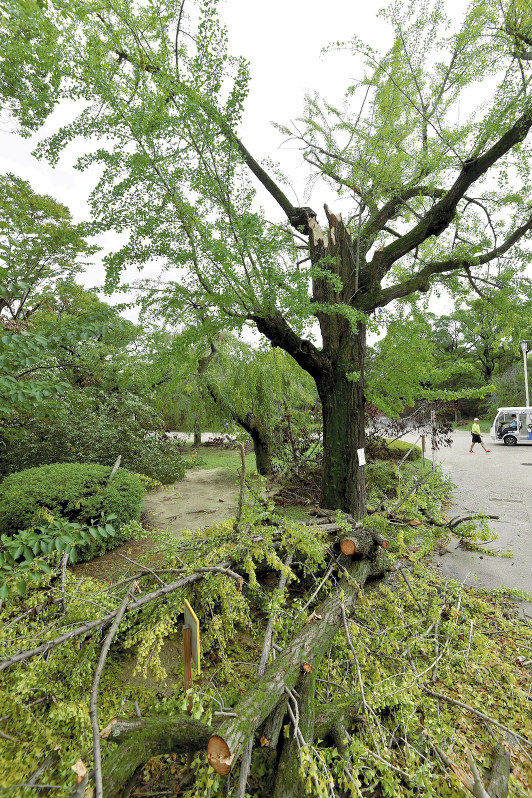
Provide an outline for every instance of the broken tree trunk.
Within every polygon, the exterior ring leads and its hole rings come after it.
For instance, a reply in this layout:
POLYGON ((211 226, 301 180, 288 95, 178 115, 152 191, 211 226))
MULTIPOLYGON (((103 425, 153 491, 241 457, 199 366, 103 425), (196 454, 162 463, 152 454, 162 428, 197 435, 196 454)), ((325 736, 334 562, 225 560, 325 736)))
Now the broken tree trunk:
POLYGON ((498 743, 493 750, 493 762, 489 777, 489 781, 487 790, 491 798, 507 798, 509 789, 510 761, 510 753, 502 743, 498 743))
MULTIPOLYGON (((179 754, 204 750, 215 729, 185 715, 174 715, 170 717, 134 718, 118 718, 111 725, 107 739, 119 744, 102 761, 103 794, 111 798, 120 792, 137 770, 145 764, 151 757, 174 753, 179 754)), ((354 704, 333 703, 317 706, 314 730, 314 737, 323 740, 329 739, 338 747, 345 736, 345 731, 364 719, 359 713, 360 707, 354 704)), ((263 744, 268 746, 274 755, 286 710, 286 699, 282 699, 263 728, 263 744)), ((40 774, 48 763, 48 757, 36 773, 40 774)))
POLYGON ((246 694, 234 709, 235 716, 222 724, 218 733, 211 737, 207 749, 209 762, 218 773, 225 774, 230 772, 235 761, 254 732, 274 710, 287 688, 292 689, 300 679, 304 666, 316 667, 329 648, 342 622, 341 606, 343 601, 347 609, 353 608, 357 602, 360 588, 369 577, 382 575, 386 568, 384 558, 377 554, 371 559, 343 562, 346 574, 333 594, 323 601, 316 609, 316 615, 321 617, 303 627, 291 642, 268 668, 265 673, 246 694))

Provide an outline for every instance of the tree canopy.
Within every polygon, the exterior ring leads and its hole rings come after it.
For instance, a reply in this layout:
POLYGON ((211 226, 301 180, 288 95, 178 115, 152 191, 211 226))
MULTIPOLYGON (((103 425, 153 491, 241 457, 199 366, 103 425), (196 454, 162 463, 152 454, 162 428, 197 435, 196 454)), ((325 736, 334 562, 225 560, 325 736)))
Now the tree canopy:
POLYGON ((248 64, 228 52, 226 35, 213 0, 187 6, 174 0, 138 4, 109 0, 95 8, 91 3, 56 0, 52 16, 59 31, 63 95, 79 101, 80 113, 39 147, 39 152, 55 163, 66 143, 82 135, 89 142, 79 168, 102 167, 102 176, 92 196, 93 231, 128 232, 126 243, 107 258, 108 288, 116 287, 124 267, 160 263, 163 277, 146 285, 150 301, 179 311, 182 321, 192 325, 207 315, 214 326, 236 328, 251 322, 276 346, 284 348, 315 380, 324 409, 324 451, 323 502, 364 514, 363 472, 356 453, 363 445, 365 327, 379 324, 381 309, 410 294, 503 284, 526 268, 530 254, 525 240, 531 228, 530 147, 531 9, 524 0, 472 0, 459 23, 446 18, 444 2, 394 3, 382 14, 393 28, 394 42, 386 53, 378 53, 355 37, 337 45, 363 62, 358 79, 347 82, 345 101, 337 107, 315 95, 307 97, 301 119, 292 127, 280 127, 298 143, 316 193, 323 181, 337 193, 339 211, 326 208, 321 222, 314 208, 293 206, 287 185, 276 168, 259 161, 238 136, 248 85, 248 64), (271 220, 259 209, 257 187, 275 199, 283 217, 271 220), (302 336, 316 319, 320 326, 322 346, 302 336))

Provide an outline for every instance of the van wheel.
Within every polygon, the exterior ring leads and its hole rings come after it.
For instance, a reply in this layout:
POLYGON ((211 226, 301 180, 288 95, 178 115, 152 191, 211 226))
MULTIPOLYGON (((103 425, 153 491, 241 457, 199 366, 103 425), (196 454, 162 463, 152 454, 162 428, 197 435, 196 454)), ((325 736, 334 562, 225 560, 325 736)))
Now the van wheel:
POLYGON ((504 437, 504 444, 508 446, 514 446, 517 444, 517 440, 515 436, 511 435, 508 435, 504 437))

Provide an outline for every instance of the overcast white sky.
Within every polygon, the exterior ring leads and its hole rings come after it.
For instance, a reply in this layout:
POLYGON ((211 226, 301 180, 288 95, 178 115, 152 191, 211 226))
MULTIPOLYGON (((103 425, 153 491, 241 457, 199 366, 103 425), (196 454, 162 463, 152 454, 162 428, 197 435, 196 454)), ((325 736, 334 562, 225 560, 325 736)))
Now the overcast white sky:
MULTIPOLYGON (((333 101, 339 100, 351 78, 361 76, 362 65, 344 53, 321 55, 321 48, 334 41, 345 41, 354 33, 377 49, 386 49, 392 38, 391 28, 377 17, 377 11, 387 3, 364 0, 336 0, 328 6, 320 0, 308 0, 304 3, 287 0, 269 0, 263 4, 246 0, 221 0, 221 14, 229 29, 231 49, 235 54, 242 54, 250 61, 252 80, 242 132, 243 141, 257 159, 271 157, 280 161, 283 168, 290 173, 299 196, 290 197, 295 202, 303 202, 306 170, 288 144, 283 146, 280 134, 272 128, 271 122, 289 123, 301 113, 304 93, 315 91, 333 101)), ((62 107, 56 111, 43 129, 31 139, 23 139, 9 132, 7 122, 0 123, 0 170, 13 172, 30 181, 34 190, 51 195, 70 208, 76 220, 88 218, 87 196, 97 180, 94 174, 77 172, 72 168, 76 158, 83 150, 82 144, 70 145, 55 169, 32 157, 31 153, 37 141, 69 117, 68 108, 62 107)), ((83 278, 87 286, 97 286, 103 282, 103 268, 96 266, 83 278)), ((449 13, 463 14, 465 4, 462 0, 445 0, 449 13)), ((268 197, 258 194, 269 212, 268 197)), ((322 205, 328 198, 320 195, 316 200, 322 205)), ((113 246, 109 236, 102 244, 113 246)), ((280 212, 276 209, 276 218, 280 218, 280 212)))

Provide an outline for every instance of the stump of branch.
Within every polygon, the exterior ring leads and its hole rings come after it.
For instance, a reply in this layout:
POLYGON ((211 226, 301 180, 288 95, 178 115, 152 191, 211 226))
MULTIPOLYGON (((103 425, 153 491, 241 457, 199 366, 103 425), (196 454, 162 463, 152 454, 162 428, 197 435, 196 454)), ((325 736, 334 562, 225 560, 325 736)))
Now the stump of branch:
MULTIPOLYGON (((343 534, 340 544, 341 552, 347 556, 357 555, 361 557, 370 557, 375 544, 386 550, 389 546, 389 540, 376 530, 363 528, 361 523, 357 521, 350 514, 342 514, 342 520, 350 525, 351 529, 343 534)), ((326 509, 314 508, 308 513, 316 519, 310 523, 318 526, 320 530, 330 532, 342 532, 346 525, 340 526, 335 519, 334 511, 326 509)))

